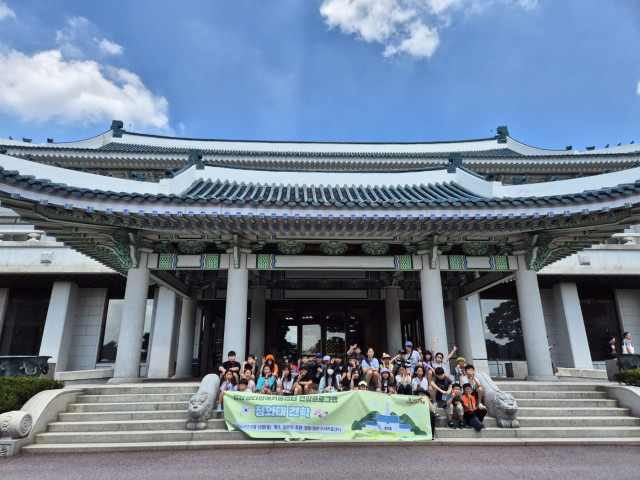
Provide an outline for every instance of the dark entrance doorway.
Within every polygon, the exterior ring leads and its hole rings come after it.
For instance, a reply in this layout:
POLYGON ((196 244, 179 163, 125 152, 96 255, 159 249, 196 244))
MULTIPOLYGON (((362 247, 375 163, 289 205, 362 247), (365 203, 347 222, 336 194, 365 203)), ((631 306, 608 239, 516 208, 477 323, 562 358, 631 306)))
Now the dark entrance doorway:
POLYGON ((199 315, 198 320, 200 328, 200 341, 199 364, 194 367, 194 375, 198 377, 203 377, 209 373, 216 373, 218 366, 222 363, 223 353, 224 320, 225 316, 225 302, 215 301, 199 302, 199 315))
POLYGON ((293 300, 288 301, 267 301, 266 344, 265 352, 274 354, 278 360, 285 355, 299 359, 303 354, 312 355, 319 353, 331 355, 336 354, 345 355, 350 346, 358 343, 365 353, 368 347, 374 348, 377 356, 381 355, 386 336, 384 318, 384 303, 380 301, 293 300))

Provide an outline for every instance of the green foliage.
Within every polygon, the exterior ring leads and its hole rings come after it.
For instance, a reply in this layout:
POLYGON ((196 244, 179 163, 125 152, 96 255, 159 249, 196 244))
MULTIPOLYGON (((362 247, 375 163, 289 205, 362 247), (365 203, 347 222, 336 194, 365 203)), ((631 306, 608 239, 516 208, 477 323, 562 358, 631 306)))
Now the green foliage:
POLYGON ((619 371, 621 372, 614 373, 614 377, 619 383, 629 385, 640 386, 640 369, 632 369, 634 370, 619 371))
POLYGON ((33 396, 42 391, 47 390, 60 389, 64 387, 64 382, 49 379, 25 377, 27 378, 7 377, 0 377, 0 413, 16 410, 18 410, 33 396))

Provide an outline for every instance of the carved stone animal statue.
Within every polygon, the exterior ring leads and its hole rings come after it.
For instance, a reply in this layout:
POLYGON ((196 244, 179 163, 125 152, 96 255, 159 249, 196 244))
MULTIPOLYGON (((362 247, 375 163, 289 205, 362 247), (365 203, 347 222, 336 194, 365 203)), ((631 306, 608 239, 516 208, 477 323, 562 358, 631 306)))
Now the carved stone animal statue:
POLYGON ((496 418, 498 427, 503 428, 519 428, 519 423, 516 418, 517 408, 517 404, 515 399, 511 394, 501 391, 491 379, 489 375, 482 372, 476 371, 475 375, 480 382, 484 390, 483 402, 487 408, 488 414, 496 418))
POLYGON ((214 403, 219 393, 220 381, 218 375, 212 374, 208 374, 203 379, 197 393, 192 396, 188 405, 188 420, 186 425, 186 429, 191 430, 202 430, 207 428, 207 423, 214 409, 214 403))

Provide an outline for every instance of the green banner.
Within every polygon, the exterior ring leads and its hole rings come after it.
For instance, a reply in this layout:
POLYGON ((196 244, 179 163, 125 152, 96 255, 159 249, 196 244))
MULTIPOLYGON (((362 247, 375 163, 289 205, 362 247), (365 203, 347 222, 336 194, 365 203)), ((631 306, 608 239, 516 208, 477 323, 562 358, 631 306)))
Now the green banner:
POLYGON ((290 396, 260 395, 248 392, 229 392, 224 395, 224 414, 227 427, 231 430, 240 430, 254 438, 363 439, 374 439, 415 441, 431 440, 431 428, 428 401, 426 397, 387 394, 358 390, 345 392, 314 395, 290 396))

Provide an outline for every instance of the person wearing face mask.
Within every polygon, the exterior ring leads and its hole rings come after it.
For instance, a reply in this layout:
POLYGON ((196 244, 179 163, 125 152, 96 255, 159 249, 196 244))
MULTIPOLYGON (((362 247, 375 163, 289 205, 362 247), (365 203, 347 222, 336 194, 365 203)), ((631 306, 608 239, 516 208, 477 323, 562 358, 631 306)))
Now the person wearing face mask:
POLYGON ((329 364, 321 378, 318 387, 318 392, 322 394, 323 393, 335 393, 339 387, 339 383, 336 378, 333 365, 329 364))

